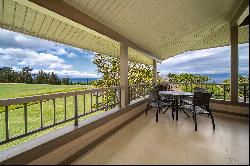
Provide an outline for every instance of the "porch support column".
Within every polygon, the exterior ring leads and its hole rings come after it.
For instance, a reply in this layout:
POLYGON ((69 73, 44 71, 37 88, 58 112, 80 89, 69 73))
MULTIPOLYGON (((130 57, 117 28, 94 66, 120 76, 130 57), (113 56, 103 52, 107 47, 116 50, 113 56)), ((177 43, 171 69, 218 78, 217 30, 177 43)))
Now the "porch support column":
POLYGON ((153 60, 153 84, 156 85, 157 83, 157 62, 154 58, 153 60))
POLYGON ((120 86, 124 86, 125 88, 124 87, 121 91, 121 106, 122 108, 128 106, 129 102, 128 81, 128 46, 121 43, 120 46, 120 86))
POLYGON ((230 34, 231 52, 231 76, 230 89, 231 101, 234 102, 238 102, 238 26, 234 25, 236 26, 231 27, 230 30, 230 34))

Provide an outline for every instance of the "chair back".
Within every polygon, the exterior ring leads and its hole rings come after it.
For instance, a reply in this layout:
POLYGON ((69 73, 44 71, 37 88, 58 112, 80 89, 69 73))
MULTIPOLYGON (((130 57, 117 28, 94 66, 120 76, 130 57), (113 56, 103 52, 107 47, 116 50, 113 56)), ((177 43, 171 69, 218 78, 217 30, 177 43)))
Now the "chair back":
POLYGON ((157 91, 154 90, 149 93, 149 98, 150 102, 154 102, 159 100, 159 96, 157 91))
POLYGON ((212 96, 212 93, 204 92, 195 92, 194 95, 193 100, 194 100, 193 102, 195 106, 209 106, 209 103, 212 96))
POLYGON ((155 90, 159 92, 160 91, 168 91, 172 90, 172 87, 168 84, 159 84, 161 85, 157 85, 155 86, 155 90))
POLYGON ((196 86, 193 90, 194 94, 196 92, 206 92, 207 90, 203 88, 197 87, 196 86))

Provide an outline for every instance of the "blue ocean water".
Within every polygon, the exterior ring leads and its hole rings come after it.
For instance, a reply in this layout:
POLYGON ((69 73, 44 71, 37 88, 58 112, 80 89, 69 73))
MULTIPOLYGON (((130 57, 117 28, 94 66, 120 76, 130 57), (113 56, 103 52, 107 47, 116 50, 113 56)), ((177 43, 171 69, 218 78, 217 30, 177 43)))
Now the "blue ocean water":
MULTIPOLYGON (((215 81, 217 83, 223 83, 224 80, 230 79, 230 73, 225 73, 223 74, 202 74, 202 75, 207 76, 212 79, 208 82, 212 82, 215 81)), ((241 73, 240 75, 244 76, 244 77, 249 75, 245 73, 241 73)))
POLYGON ((97 80, 98 79, 100 78, 70 78, 70 81, 74 82, 72 83, 81 82, 85 82, 85 83, 97 80))

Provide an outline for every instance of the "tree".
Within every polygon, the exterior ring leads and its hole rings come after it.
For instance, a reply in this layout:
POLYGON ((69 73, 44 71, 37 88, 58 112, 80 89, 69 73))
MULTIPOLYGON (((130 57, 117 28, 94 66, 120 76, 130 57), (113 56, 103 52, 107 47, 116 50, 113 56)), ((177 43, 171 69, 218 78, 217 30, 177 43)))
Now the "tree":
POLYGON ((35 81, 36 84, 47 84, 50 82, 48 81, 50 77, 48 73, 47 73, 42 70, 40 70, 36 76, 35 81))
MULTIPOLYGON (((119 86, 120 84, 120 59, 101 54, 96 54, 93 62, 97 67, 98 72, 103 76, 92 84, 96 86, 97 87, 108 87, 119 86)), ((129 69, 128 76, 128 84, 133 84, 152 83, 153 72, 151 71, 153 70, 152 66, 148 65, 141 64, 129 61, 128 65, 129 69)))
POLYGON ((48 83, 53 85, 57 85, 61 84, 61 81, 58 77, 53 71, 51 74, 49 72, 49 76, 48 83))
POLYGON ((18 73, 14 71, 11 67, 3 67, 1 68, 0 69, 0 82, 3 83, 16 83, 17 81, 18 73))
MULTIPOLYGON (((98 72, 103 76, 99 79, 95 81, 93 81, 93 85, 97 87, 110 87, 119 86, 120 84, 120 60, 117 58, 112 57, 101 54, 96 54, 93 63, 96 64, 98 72)), ((128 76, 128 83, 131 84, 152 83, 152 79, 153 74, 152 70, 152 66, 148 65, 140 64, 133 62, 128 62, 128 69, 129 67, 128 76)), ((109 90, 111 91, 105 91, 105 92, 101 94, 103 95, 102 100, 103 103, 108 103, 109 106, 115 104, 115 101, 117 93, 115 91, 109 90)))
POLYGON ((69 78, 62 78, 61 83, 64 85, 70 85, 70 81, 69 78))
POLYGON ((19 73, 19 82, 28 84, 32 84, 33 82, 32 74, 31 73, 33 69, 29 67, 26 67, 22 68, 22 69, 19 73))
POLYGON ((193 83, 204 83, 209 81, 211 79, 207 76, 197 75, 192 74, 184 73, 177 75, 179 74, 175 74, 169 73, 168 76, 169 81, 172 82, 193 83))

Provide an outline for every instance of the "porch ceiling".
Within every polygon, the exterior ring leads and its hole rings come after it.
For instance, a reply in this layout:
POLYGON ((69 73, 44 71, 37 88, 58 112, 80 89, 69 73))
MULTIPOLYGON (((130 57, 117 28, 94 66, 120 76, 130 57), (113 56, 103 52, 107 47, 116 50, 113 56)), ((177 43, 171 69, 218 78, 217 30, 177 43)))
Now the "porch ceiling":
MULTIPOLYGON (((244 2, 244 0, 172 0, 93 0, 63 0, 68 4, 76 8, 105 25, 134 42, 138 44, 142 47, 156 55, 162 60, 166 59, 186 51, 222 46, 229 45, 230 41, 230 33, 229 24, 236 12, 244 2)), ((241 27, 239 31, 239 43, 244 43, 249 41, 249 26, 245 27, 241 27)))
MULTIPOLYGON (((143 51, 137 51, 133 47, 129 49, 129 60, 147 64, 152 64, 152 57, 163 60, 181 53, 187 51, 229 45, 230 41, 230 23, 234 18, 238 9, 246 0, 155 0, 63 0, 63 2, 84 14, 86 14, 119 35, 123 37, 132 43, 136 43, 136 48, 142 48, 143 51)), ((119 57, 120 47, 120 43, 112 38, 99 33, 69 19, 49 10, 39 6, 27 0, 0 0, 0 27, 25 33, 50 40, 109 55, 119 57)), ((249 41, 249 26, 244 26, 239 28, 239 43, 244 43, 249 41)), ((53 3, 55 2, 49 1, 45 3, 53 3)), ((31 0, 35 2, 40 0, 31 0)))
MULTIPOLYGON (((119 57, 120 53, 120 43, 108 37, 101 34, 82 25, 72 21, 71 20, 44 8, 37 5, 29 1, 25 0, 0 0, 0 27, 3 28, 23 33, 37 37, 81 48, 100 53, 116 57, 119 57)), ((129 47, 129 60, 146 64, 152 64, 152 59, 144 54, 129 47)))

